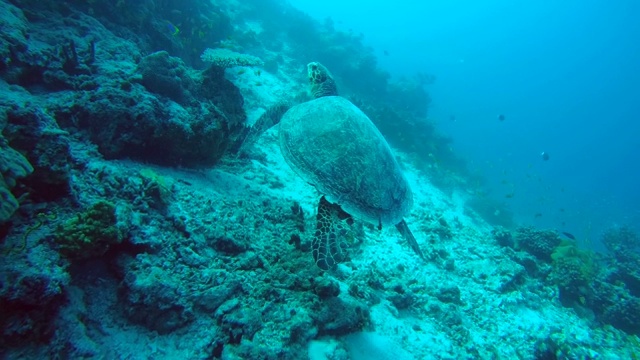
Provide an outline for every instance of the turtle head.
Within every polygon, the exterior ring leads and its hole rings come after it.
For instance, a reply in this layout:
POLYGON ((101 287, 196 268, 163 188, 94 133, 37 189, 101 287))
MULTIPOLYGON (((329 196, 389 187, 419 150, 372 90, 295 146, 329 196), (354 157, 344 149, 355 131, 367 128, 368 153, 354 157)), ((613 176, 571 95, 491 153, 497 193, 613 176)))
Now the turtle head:
POLYGON ((312 62, 307 65, 308 78, 309 80, 311 93, 314 98, 319 98, 325 96, 334 96, 338 95, 336 85, 331 74, 327 69, 327 68, 318 62, 312 62))

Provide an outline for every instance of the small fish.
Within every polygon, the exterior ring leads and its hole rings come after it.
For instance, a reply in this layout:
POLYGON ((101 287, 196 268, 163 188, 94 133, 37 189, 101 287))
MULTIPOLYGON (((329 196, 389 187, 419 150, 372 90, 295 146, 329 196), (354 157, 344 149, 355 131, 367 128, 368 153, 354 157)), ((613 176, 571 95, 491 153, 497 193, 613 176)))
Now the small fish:
POLYGON ((505 119, 505 115, 501 114, 499 115, 497 116, 499 117, 497 117, 499 121, 504 121, 505 119))
POLYGON ((541 213, 536 213, 534 216, 534 218, 539 218, 543 216, 543 214, 541 213))
POLYGON ((254 71, 254 73, 256 76, 260 76, 261 75, 261 71, 262 70, 258 69, 254 71))
POLYGON ((456 121, 456 117, 455 115, 451 115, 449 119, 450 119, 450 121, 454 122, 456 121))
POLYGON ((171 34, 173 36, 177 36, 180 32, 179 28, 167 20, 166 23, 167 28, 171 34))
POLYGON ((512 198, 516 195, 513 193, 508 193, 510 194, 507 194, 506 193, 505 198, 512 198))
POLYGON ((541 157, 543 161, 548 161, 550 157, 549 154, 543 151, 541 154, 541 157))
POLYGON ((561 234, 570 239, 574 240, 576 239, 574 235, 570 233, 566 232, 561 232, 561 234))
POLYGON ((386 56, 389 56, 389 52, 387 50, 383 50, 383 54, 386 56))

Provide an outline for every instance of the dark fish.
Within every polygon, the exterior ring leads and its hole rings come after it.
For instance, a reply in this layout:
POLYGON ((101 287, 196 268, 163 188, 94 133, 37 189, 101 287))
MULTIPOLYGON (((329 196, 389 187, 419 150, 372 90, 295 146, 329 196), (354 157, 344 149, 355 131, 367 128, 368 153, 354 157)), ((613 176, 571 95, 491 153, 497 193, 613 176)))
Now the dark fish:
POLYGON ((533 216, 536 218, 539 218, 543 216, 543 214, 541 213, 537 213, 533 216))
POLYGON ((456 117, 455 115, 451 115, 450 117, 450 121, 454 122, 456 121, 456 117))
POLYGON ((570 233, 566 232, 561 232, 563 235, 570 239, 574 240, 576 239, 575 236, 570 233))
POLYGON ((387 50, 383 50, 383 54, 386 56, 389 56, 389 52, 387 50))
POLYGON ((505 115, 501 114, 499 115, 497 116, 499 117, 497 117, 499 121, 504 121, 505 119, 505 115))
POLYGON ((544 161, 548 161, 550 157, 548 153, 544 152, 542 152, 541 155, 542 160, 544 161))

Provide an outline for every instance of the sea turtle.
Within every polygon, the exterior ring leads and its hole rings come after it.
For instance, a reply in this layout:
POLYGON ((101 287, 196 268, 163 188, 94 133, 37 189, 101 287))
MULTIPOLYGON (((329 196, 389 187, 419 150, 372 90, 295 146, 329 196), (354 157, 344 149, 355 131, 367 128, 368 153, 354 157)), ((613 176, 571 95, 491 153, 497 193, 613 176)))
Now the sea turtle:
POLYGON ((323 195, 319 200, 316 229, 312 242, 312 251, 315 262, 321 269, 327 270, 332 268, 345 258, 344 240, 354 217, 379 226, 395 225, 414 251, 425 259, 415 239, 403 218, 410 211, 413 201, 412 191, 387 142, 373 123, 359 108, 343 97, 338 95, 336 85, 329 71, 320 63, 312 62, 307 65, 308 78, 313 99, 285 109, 280 106, 269 115, 269 123, 279 122, 279 143, 284 159, 297 175, 316 187, 323 195))

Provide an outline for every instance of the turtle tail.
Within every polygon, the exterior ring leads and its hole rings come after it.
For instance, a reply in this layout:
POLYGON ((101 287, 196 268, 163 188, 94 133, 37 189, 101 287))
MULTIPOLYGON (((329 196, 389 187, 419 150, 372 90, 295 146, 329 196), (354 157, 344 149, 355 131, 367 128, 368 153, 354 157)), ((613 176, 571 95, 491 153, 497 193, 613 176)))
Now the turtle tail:
POLYGON ((346 259, 346 244, 345 240, 349 233, 354 222, 352 218, 348 213, 344 212, 339 205, 332 204, 323 196, 319 201, 317 217, 316 229, 312 243, 312 252, 314 260, 317 266, 324 270, 329 270, 335 267, 339 263, 346 259))

